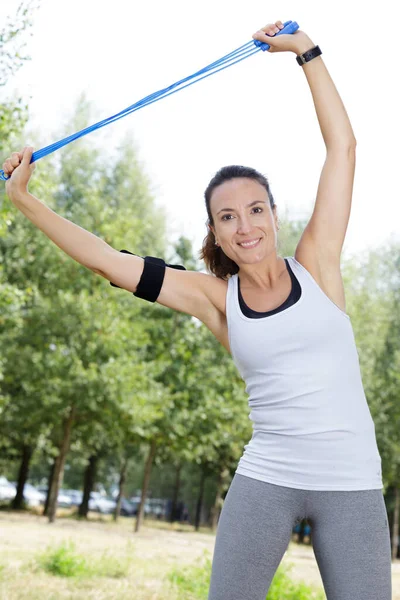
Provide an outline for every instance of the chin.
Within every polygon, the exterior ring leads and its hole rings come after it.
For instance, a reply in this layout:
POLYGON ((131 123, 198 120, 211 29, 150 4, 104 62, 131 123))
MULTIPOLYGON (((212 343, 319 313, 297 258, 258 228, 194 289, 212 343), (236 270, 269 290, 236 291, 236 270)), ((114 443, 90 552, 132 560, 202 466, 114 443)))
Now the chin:
POLYGON ((240 256, 240 260, 239 261, 235 260, 235 262, 243 264, 255 264, 261 262, 265 257, 264 253, 254 253, 253 256, 246 257, 240 256))

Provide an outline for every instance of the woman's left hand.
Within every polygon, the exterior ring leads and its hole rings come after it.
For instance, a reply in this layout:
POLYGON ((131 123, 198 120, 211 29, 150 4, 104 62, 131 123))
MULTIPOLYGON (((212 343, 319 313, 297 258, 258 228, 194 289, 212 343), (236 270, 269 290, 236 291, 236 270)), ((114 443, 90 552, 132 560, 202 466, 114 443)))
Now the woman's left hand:
POLYGON ((253 38, 269 45, 270 45, 269 53, 289 51, 300 54, 315 46, 312 41, 304 32, 299 29, 293 34, 283 34, 276 36, 275 34, 284 28, 282 21, 276 21, 276 24, 269 24, 253 34, 253 38))

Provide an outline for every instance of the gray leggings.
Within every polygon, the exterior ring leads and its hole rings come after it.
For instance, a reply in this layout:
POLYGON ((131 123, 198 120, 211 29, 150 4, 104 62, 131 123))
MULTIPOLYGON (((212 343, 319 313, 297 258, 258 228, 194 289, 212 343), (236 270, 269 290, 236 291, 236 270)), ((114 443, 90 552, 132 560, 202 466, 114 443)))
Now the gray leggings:
POLYGON ((294 525, 306 517, 311 527, 312 545, 328 600, 391 600, 391 550, 387 515, 382 490, 378 489, 353 491, 323 491, 296 489, 264 482, 235 473, 224 503, 218 523, 208 600, 265 600, 271 582, 291 539, 294 525))

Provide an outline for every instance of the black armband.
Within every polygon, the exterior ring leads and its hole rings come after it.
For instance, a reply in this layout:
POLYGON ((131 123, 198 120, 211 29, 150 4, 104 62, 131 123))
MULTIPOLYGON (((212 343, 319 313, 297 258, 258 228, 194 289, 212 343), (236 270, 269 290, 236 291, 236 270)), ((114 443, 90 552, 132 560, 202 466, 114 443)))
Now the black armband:
MULTIPOLYGON (((153 302, 157 300, 161 290, 165 275, 165 270, 167 266, 171 268, 186 270, 186 268, 182 265, 174 265, 165 263, 164 259, 149 256, 144 257, 144 268, 136 290, 133 294, 134 296, 153 302)), ((120 250, 120 252, 131 254, 138 256, 126 250, 120 250)), ((111 282, 109 283, 114 287, 121 288, 111 282)))

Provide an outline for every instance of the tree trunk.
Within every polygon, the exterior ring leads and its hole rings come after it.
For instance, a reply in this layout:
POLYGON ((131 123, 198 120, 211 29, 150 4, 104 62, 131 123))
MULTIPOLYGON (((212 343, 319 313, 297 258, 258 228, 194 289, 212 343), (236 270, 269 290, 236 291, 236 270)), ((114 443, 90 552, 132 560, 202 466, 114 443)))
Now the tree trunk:
POLYGON ((117 521, 120 515, 121 509, 121 503, 124 492, 124 490, 129 459, 125 456, 122 461, 120 472, 119 483, 119 488, 118 493, 115 510, 113 515, 114 521, 117 521))
POLYGON ((182 467, 182 464, 178 464, 176 470, 176 476, 173 495, 172 503, 171 507, 171 511, 169 519, 170 523, 173 523, 176 518, 176 513, 179 494, 180 488, 180 479, 182 467))
POLYGON ((98 455, 93 455, 89 457, 87 466, 84 473, 84 487, 82 501, 79 507, 78 511, 78 515, 81 517, 87 518, 89 507, 89 502, 91 493, 94 487, 95 480, 96 476, 97 465, 99 457, 98 455))
POLYGON ((25 484, 28 478, 29 472, 29 467, 34 449, 34 446, 22 446, 22 452, 21 463, 19 467, 17 490, 15 497, 11 502, 11 508, 15 510, 21 510, 24 506, 24 490, 25 484))
POLYGON ((400 488, 395 486, 395 502, 393 518, 392 541, 392 558, 394 561, 397 557, 399 541, 399 534, 400 500, 400 488))
POLYGON ((43 511, 43 516, 48 516, 48 508, 49 504, 50 492, 52 486, 53 478, 54 480, 55 467, 56 459, 53 459, 52 466, 51 464, 48 480, 48 487, 47 492, 46 499, 43 511))
POLYGON ((66 457, 69 449, 71 435, 75 412, 75 407, 71 406, 68 417, 64 420, 63 429, 63 437, 59 449, 59 453, 55 460, 54 473, 49 495, 48 514, 49 521, 50 523, 54 522, 56 514, 58 493, 63 481, 64 470, 66 457))
POLYGON ((200 522, 201 512, 203 500, 204 491, 204 487, 206 476, 206 472, 204 468, 202 468, 201 473, 200 486, 197 503, 196 509, 195 522, 195 531, 198 531, 200 526, 200 522))
POLYGON ((227 476, 229 475, 228 469, 224 468, 218 474, 216 495, 214 504, 211 510, 211 521, 210 525, 213 532, 215 532, 217 528, 218 523, 223 504, 223 500, 222 496, 225 489, 227 476))
POLYGON ((148 455, 145 466, 142 488, 141 498, 136 519, 134 533, 138 532, 144 515, 144 508, 150 477, 153 462, 156 452, 156 440, 153 439, 151 443, 148 455))

